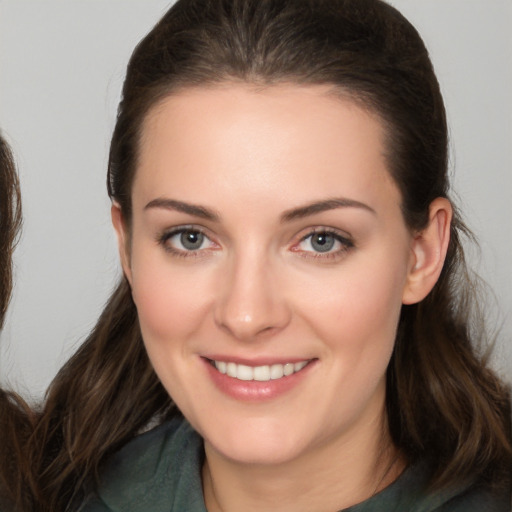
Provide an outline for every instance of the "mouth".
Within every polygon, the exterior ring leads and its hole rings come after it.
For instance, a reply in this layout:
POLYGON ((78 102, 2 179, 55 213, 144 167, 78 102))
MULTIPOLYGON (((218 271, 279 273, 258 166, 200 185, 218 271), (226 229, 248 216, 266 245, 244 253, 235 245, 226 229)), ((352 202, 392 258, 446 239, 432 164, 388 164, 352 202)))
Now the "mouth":
POLYGON ((208 359, 208 362, 220 373, 229 377, 242 381, 250 381, 265 382, 282 379, 290 376, 303 370, 309 364, 314 360, 306 360, 281 364, 277 364, 256 366, 251 366, 228 361, 221 361, 208 359))

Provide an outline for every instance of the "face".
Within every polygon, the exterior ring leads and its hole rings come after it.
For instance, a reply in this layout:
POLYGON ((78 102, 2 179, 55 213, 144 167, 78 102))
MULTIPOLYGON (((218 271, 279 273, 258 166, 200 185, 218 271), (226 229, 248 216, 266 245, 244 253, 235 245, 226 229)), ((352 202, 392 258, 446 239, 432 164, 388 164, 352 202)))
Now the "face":
POLYGON ((402 218, 399 192, 386 169, 381 122, 348 99, 339 99, 320 86, 277 86, 257 90, 245 84, 192 89, 169 97, 149 114, 143 129, 139 163, 133 187, 133 214, 130 237, 118 225, 125 271, 132 287, 145 345, 154 369, 183 414, 204 438, 206 447, 235 462, 271 464, 288 461, 353 440, 378 425, 384 414, 385 373, 393 348, 398 319, 414 260, 411 248, 412 237, 402 218))

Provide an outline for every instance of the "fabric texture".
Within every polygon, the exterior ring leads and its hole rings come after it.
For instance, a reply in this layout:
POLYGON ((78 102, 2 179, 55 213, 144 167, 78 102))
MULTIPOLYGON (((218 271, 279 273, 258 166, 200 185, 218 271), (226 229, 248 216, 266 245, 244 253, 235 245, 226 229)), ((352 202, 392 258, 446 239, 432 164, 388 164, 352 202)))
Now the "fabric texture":
MULTIPOLYGON (((204 459, 202 439, 183 418, 176 418, 134 439, 113 457, 102 474, 100 486, 81 508, 80 512, 207 512, 204 504, 201 480, 201 470, 204 459)), ((394 483, 365 502, 350 507, 339 512, 510 512, 510 496, 493 496, 474 487, 459 488, 428 495, 424 492, 426 473, 424 466, 418 465, 407 469, 394 483)))

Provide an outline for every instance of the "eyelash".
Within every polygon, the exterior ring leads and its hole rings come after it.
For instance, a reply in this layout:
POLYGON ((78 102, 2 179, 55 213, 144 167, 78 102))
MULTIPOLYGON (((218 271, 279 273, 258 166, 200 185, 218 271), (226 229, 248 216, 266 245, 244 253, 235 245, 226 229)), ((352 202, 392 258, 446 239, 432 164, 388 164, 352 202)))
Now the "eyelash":
POLYGON ((292 251, 296 252, 300 252, 302 257, 307 258, 327 260, 336 260, 343 256, 355 246, 354 242, 345 235, 342 235, 338 232, 336 230, 318 227, 314 229, 301 238, 299 242, 292 247, 292 251), (330 250, 325 252, 313 251, 306 251, 298 249, 298 246, 310 238, 311 238, 315 235, 320 235, 331 236, 335 242, 339 243, 341 247, 339 249, 332 251, 330 250))
MULTIPOLYGON (((349 238, 332 229, 318 227, 311 230, 290 248, 292 252, 301 253, 301 257, 306 258, 328 260, 335 260, 340 258, 351 249, 355 247, 354 242, 349 238), (302 250, 298 248, 303 242, 316 235, 323 235, 331 237, 342 246, 334 251, 329 250, 325 252, 302 250)), ((194 226, 182 226, 164 232, 157 236, 157 243, 163 247, 165 251, 175 256, 183 258, 195 258, 205 256, 206 249, 186 250, 177 248, 168 243, 172 238, 187 232, 195 234, 201 235, 212 244, 215 244, 202 228, 194 226)))
POLYGON ((200 228, 193 226, 182 226, 177 228, 164 232, 157 236, 157 243, 163 247, 165 251, 171 254, 171 255, 183 258, 200 257, 205 255, 205 249, 189 250, 179 249, 170 244, 169 241, 174 237, 188 232, 201 235, 213 244, 210 237, 200 228))

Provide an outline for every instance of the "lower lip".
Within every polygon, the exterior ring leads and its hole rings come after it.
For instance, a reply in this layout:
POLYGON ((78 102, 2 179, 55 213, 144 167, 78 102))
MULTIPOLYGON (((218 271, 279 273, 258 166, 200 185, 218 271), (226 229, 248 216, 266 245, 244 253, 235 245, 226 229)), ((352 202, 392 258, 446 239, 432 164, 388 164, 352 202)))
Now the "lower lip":
POLYGON ((237 379, 221 373, 206 359, 203 360, 210 377, 219 390, 229 396, 238 400, 251 402, 266 401, 274 399, 287 393, 299 384, 309 373, 316 361, 312 361, 301 370, 288 376, 273 380, 265 381, 245 381, 237 379))

